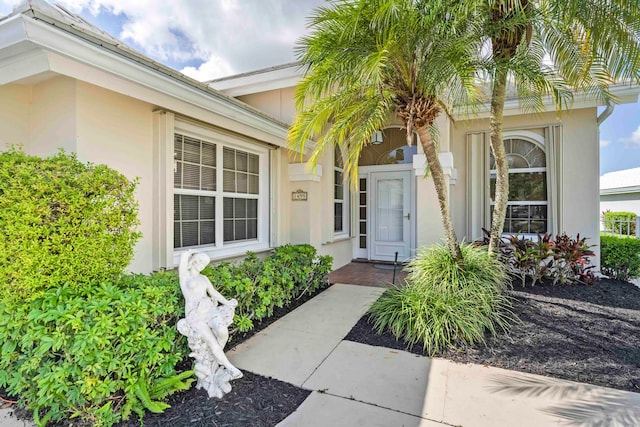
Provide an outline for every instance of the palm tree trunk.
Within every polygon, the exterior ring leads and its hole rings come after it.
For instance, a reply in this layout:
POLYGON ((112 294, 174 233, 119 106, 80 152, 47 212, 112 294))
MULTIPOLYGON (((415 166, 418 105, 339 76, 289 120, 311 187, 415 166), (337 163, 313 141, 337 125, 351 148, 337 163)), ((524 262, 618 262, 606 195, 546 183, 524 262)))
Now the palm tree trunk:
POLYGON ((507 76, 507 67, 498 65, 492 91, 490 126, 490 139, 491 147, 496 164, 496 176, 495 197, 492 222, 490 232, 489 252, 497 252, 500 245, 505 222, 509 191, 509 168, 504 145, 502 133, 504 106, 506 94, 507 76))
POLYGON ((420 138, 424 153, 425 153, 431 176, 432 176, 438 199, 441 215, 446 237, 446 243, 451 254, 456 262, 462 262, 462 253, 453 226, 449 209, 448 196, 448 190, 441 163, 440 163, 437 152, 429 131, 428 127, 415 128, 420 138))

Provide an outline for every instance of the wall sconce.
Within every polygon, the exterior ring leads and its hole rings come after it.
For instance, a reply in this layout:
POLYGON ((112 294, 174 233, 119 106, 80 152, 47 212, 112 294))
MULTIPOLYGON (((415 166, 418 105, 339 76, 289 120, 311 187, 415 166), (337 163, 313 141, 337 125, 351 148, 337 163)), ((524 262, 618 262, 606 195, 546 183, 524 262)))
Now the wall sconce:
POLYGON ((371 144, 375 145, 379 145, 383 143, 383 135, 382 131, 377 130, 379 131, 374 131, 374 133, 372 135, 371 144))

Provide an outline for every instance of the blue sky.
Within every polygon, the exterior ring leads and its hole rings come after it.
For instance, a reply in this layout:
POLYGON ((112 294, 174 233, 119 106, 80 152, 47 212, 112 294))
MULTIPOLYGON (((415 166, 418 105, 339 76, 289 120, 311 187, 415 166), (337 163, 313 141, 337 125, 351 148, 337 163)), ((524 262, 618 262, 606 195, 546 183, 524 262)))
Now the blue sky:
MULTIPOLYGON (((185 1, 165 0, 57 0, 61 5, 148 56, 188 75, 202 81, 290 62, 295 60, 292 48, 295 42, 305 31, 308 16, 315 7, 323 4, 323 0, 191 0, 185 1)), ((600 127, 601 162, 600 174, 622 169, 640 167, 640 104, 617 105, 611 116, 600 127)), ((0 0, 0 16, 8 14, 20 0, 0 0)))

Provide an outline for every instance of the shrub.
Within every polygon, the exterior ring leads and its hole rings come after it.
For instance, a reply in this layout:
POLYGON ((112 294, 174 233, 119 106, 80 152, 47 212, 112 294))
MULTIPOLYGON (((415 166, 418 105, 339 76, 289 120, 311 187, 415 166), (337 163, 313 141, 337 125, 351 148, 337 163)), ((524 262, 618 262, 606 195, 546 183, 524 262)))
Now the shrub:
POLYGON ((45 159, 28 155, 21 151, 13 149, 0 154, 0 281, 3 285, 3 297, 27 298, 36 297, 45 290, 65 284, 76 287, 108 280, 123 271, 132 259, 134 244, 141 234, 136 231, 138 209, 134 197, 135 182, 130 182, 121 174, 103 165, 83 164, 72 154, 61 153, 45 159))
POLYGON ((615 234, 636 236, 636 214, 632 212, 626 212, 622 211, 618 212, 606 211, 603 214, 603 224, 606 231, 615 234))
POLYGON ((640 239, 628 237, 608 236, 601 236, 601 270, 603 274, 618 280, 628 280, 636 277, 640 277, 640 239))
POLYGON ((591 270, 590 259, 594 254, 586 243, 586 238, 580 238, 579 234, 575 239, 563 234, 554 237, 548 233, 543 235, 538 234, 537 242, 525 237, 516 235, 509 237, 502 260, 507 266, 509 274, 519 278, 524 287, 528 281, 533 285, 542 280, 547 280, 554 284, 566 284, 579 282, 586 283, 591 283, 596 279, 591 270))
POLYGON ((403 339, 409 347, 419 342, 431 356, 455 344, 467 344, 484 343, 486 331, 495 335, 498 329, 505 329, 514 318, 509 310, 510 302, 504 292, 507 279, 503 264, 484 248, 462 244, 461 248, 463 256, 463 263, 455 262, 446 247, 439 245, 419 251, 415 259, 408 264, 407 286, 388 289, 370 308, 370 317, 376 330, 380 333, 387 328, 397 339, 403 339))
POLYGON ((114 282, 79 288, 66 284, 56 289, 50 289, 28 303, 0 302, 0 323, 5 326, 0 329, 2 352, 0 359, 0 387, 4 387, 12 394, 20 396, 20 403, 34 411, 34 418, 39 425, 65 418, 79 418, 83 423, 99 426, 108 426, 122 419, 127 419, 132 411, 142 416, 144 409, 160 412, 169 406, 157 400, 177 390, 189 388, 192 372, 177 374, 174 366, 187 354, 186 341, 177 332, 175 322, 185 313, 176 274, 158 273, 151 276, 131 275, 122 277, 114 282))
POLYGON ((309 245, 284 245, 276 249, 261 262, 254 253, 248 253, 246 258, 239 264, 223 263, 209 266, 202 271, 223 295, 238 300, 234 321, 238 332, 246 332, 254 328, 253 322, 261 320, 272 315, 275 308, 287 305, 295 298, 314 291, 327 284, 327 276, 331 269, 332 258, 327 256, 318 256, 314 247, 309 245))

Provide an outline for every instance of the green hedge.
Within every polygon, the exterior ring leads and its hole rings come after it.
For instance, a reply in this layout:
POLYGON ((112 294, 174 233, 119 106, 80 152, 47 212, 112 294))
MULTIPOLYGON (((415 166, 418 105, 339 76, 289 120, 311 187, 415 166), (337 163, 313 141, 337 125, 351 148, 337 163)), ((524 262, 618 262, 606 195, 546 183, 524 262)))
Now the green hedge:
POLYGON ((308 245, 284 245, 276 249, 261 262, 254 253, 248 253, 246 258, 239 264, 223 263, 209 266, 202 271, 223 296, 238 299, 238 304, 234 321, 237 331, 244 332, 251 330, 255 322, 271 316, 275 308, 288 305, 295 299, 307 293, 311 293, 327 284, 327 275, 331 270, 332 258, 328 256, 318 256, 315 247, 308 245))
POLYGON ((632 237, 624 237, 601 235, 601 269, 602 273, 610 277, 620 280, 628 280, 632 278, 640 277, 640 240, 632 237))
POLYGON ((636 232, 636 214, 632 212, 626 212, 622 211, 618 212, 607 211, 603 213, 603 224, 606 231, 611 233, 631 236, 635 236, 636 232))
POLYGON ((175 365, 188 354, 186 340, 176 331, 175 323, 185 312, 176 274, 158 273, 150 276, 135 275, 123 276, 115 282, 80 288, 68 285, 49 290, 27 303, 0 302, 0 340, 3 349, 0 358, 0 387, 6 388, 9 393, 20 397, 20 404, 34 410, 34 418, 38 424, 44 425, 48 422, 77 417, 84 423, 98 426, 107 425, 128 418, 132 411, 142 416, 145 410, 160 412, 169 406, 158 401, 176 390, 189 388, 192 372, 177 374, 175 365))
MULTIPOLYGON (((80 286, 65 284, 26 301, 11 299, 0 300, 0 324, 8 326, 0 328, 0 386, 20 398, 20 404, 33 410, 37 424, 75 417, 90 425, 109 426, 135 413, 142 417, 145 411, 161 412, 169 406, 161 401, 173 391, 188 388, 192 378, 192 371, 178 373, 175 366, 189 354, 185 339, 176 331, 176 321, 184 316, 184 305, 177 274, 173 272, 161 272, 150 275, 124 275, 110 281, 80 286)), ((318 256, 315 249, 308 245, 287 245, 278 248, 262 261, 250 253, 240 264, 222 263, 205 269, 213 284, 224 296, 238 299, 235 320, 239 332, 253 329, 253 321, 271 316, 275 307, 285 306, 301 295, 312 292, 326 285, 332 261, 330 257, 318 256)))
POLYGON ((141 234, 136 231, 138 207, 134 197, 136 182, 131 182, 118 172, 103 165, 86 164, 79 161, 74 154, 61 153, 45 159, 28 155, 21 151, 14 149, 0 154, 0 281, 3 285, 2 298, 22 299, 37 296, 45 290, 67 284, 77 287, 110 279, 121 273, 133 258, 133 246, 141 234))

